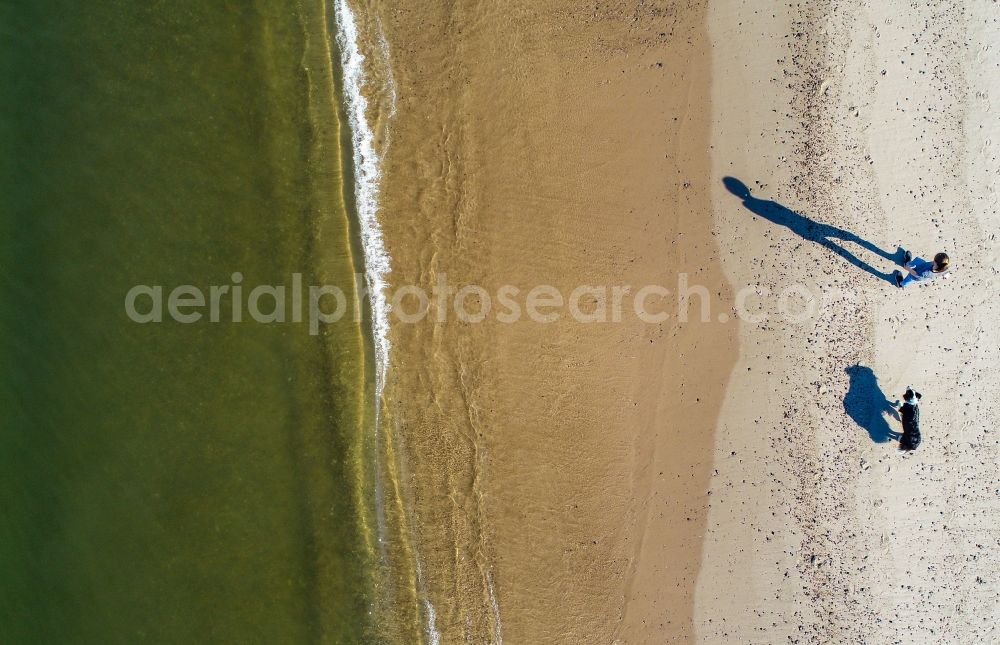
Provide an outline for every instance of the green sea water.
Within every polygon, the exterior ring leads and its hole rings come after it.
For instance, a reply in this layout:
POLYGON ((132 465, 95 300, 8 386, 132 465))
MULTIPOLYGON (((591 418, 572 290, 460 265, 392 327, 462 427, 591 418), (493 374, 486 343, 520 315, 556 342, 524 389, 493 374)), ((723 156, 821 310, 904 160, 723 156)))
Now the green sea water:
POLYGON ((307 283, 351 285, 359 261, 344 198, 343 129, 338 126, 330 70, 316 69, 328 25, 317 24, 316 11, 295 3, 207 0, 76 2, 57 0, 0 2, 0 359, 0 643, 361 642, 372 638, 372 522, 367 493, 372 370, 363 326, 349 317, 312 337, 304 324, 133 322, 125 315, 124 296, 133 285, 223 285, 239 270, 246 285, 289 285, 294 271, 307 283))

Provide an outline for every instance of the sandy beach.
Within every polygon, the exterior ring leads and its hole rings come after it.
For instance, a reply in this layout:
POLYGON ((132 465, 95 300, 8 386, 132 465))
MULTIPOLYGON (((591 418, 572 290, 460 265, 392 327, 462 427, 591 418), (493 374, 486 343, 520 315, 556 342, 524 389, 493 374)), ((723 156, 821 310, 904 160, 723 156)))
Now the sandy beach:
MULTIPOLYGON (((997 75, 998 21, 993 3, 822 3, 810 9, 762 11, 741 2, 712 3, 709 22, 713 43, 713 164, 715 177, 738 176, 759 199, 772 200, 815 221, 846 229, 892 254, 900 246, 924 257, 945 250, 961 263, 950 278, 900 292, 889 280, 856 266, 802 235, 757 216, 717 181, 714 205, 728 276, 735 289, 758 284, 778 293, 798 283, 829 304, 801 323, 779 320, 740 325, 741 355, 730 381, 718 426, 711 507, 696 606, 696 633, 703 642, 991 642, 998 608, 995 548, 1000 507, 996 493, 995 382, 989 374, 998 357, 995 304, 997 246, 990 228, 996 216, 997 75), (896 402, 910 383, 924 393, 925 444, 913 455, 901 456, 885 431, 900 431, 882 402, 896 402)), ((894 270, 893 263, 855 244, 843 245, 879 273, 894 270)))
POLYGON ((4 2, 0 32, 3 211, 0 215, 0 365, 0 641, 15 643, 220 642, 553 645, 1000 644, 1000 375, 1000 242, 1000 5, 997 0, 592 0, 297 0, 290 2, 53 3, 4 2), (920 407, 900 402, 912 385, 920 407))
POLYGON ((996 208, 998 22, 991 2, 932 4, 838 2, 791 6, 721 0, 709 3, 605 3, 572 9, 554 1, 465 8, 386 3, 377 11, 389 42, 400 100, 386 164, 386 225, 396 284, 500 287, 663 284, 673 289, 682 273, 708 290, 707 320, 581 324, 572 320, 398 325, 393 429, 406 457, 405 490, 412 491, 414 547, 422 563, 416 594, 434 607, 433 626, 444 642, 972 642, 990 631, 999 608, 995 547, 997 441, 991 438, 996 383, 988 371, 1000 352, 994 321, 997 247, 989 228, 996 208), (925 444, 912 455, 897 455, 891 406, 910 383, 924 394, 925 444), (949 279, 899 290, 891 281, 903 248, 925 257, 947 249, 958 266, 949 279), (842 235, 839 252, 822 240, 824 231, 842 235))

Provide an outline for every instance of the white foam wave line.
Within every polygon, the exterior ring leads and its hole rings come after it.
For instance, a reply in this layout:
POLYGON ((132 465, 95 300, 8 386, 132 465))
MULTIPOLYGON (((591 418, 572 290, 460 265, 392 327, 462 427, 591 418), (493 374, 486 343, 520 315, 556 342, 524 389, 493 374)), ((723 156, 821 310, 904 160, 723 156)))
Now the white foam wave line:
POLYGON ((354 15, 345 0, 335 0, 335 12, 338 29, 337 37, 342 60, 346 106, 352 137, 355 180, 355 197, 364 254, 366 284, 372 307, 373 331, 376 359, 376 426, 379 422, 381 399, 386 377, 390 348, 388 335, 390 306, 386 298, 386 276, 391 270, 390 257, 386 251, 378 218, 379 205, 378 196, 381 176, 380 159, 375 144, 375 136, 367 120, 368 102, 363 93, 366 81, 364 71, 365 57, 358 44, 358 30, 354 15))
POLYGON ((502 632, 502 626, 499 606, 495 592, 491 571, 487 570, 485 573, 488 593, 494 616, 494 641, 495 645, 503 645, 502 632))
POLYGON ((424 601, 428 622, 428 635, 430 645, 440 645, 440 635, 436 627, 436 612, 431 602, 425 599, 424 601))
MULTIPOLYGON (((381 399, 386 379, 390 347, 388 336, 390 306, 386 298, 386 276, 391 270, 390 257, 385 248, 380 224, 377 217, 379 209, 378 195, 381 176, 380 159, 375 144, 375 135, 367 120, 368 103, 363 93, 366 81, 364 70, 365 57, 359 47, 357 22, 346 0, 335 0, 334 10, 338 27, 337 38, 341 54, 344 79, 344 91, 352 137, 356 206, 361 232, 367 287, 372 306, 373 331, 376 359, 376 407, 375 424, 377 433, 381 420, 381 399)), ((436 627, 436 612, 426 593, 422 592, 427 624, 427 636, 431 645, 440 645, 440 635, 436 627)), ((390 116, 396 109, 396 90, 392 78, 388 75, 387 80, 390 97, 390 116)), ((388 44, 380 30, 379 47, 388 62, 388 44)), ((418 557, 416 563, 418 580, 423 588, 422 573, 418 557)))
POLYGON ((440 645, 441 637, 436 625, 436 611, 427 593, 421 560, 418 553, 414 553, 418 592, 424 607, 427 624, 426 628, 428 641, 429 645, 440 645))

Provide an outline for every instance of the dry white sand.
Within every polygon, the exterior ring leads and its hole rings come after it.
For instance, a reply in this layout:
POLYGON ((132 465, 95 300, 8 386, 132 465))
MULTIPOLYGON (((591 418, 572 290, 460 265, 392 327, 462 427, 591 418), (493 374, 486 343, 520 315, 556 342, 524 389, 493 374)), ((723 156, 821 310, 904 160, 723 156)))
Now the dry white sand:
MULTIPOLYGON (((777 297, 749 300, 771 316, 766 322, 741 322, 741 359, 733 371, 719 423, 704 556, 696 597, 695 631, 700 641, 715 643, 1000 643, 1000 505, 998 403, 1000 333, 997 303, 999 245, 995 238, 1000 168, 1000 5, 992 0, 942 2, 854 1, 785 4, 722 0, 711 4, 710 33, 713 44, 713 148, 716 223, 726 256, 724 266, 734 291, 756 284, 776 292, 801 284, 821 300, 842 291, 809 319, 793 322, 778 315, 777 297), (899 289, 799 234, 751 213, 719 180, 728 175, 741 179, 762 200, 773 200, 813 220, 843 228, 891 252, 900 244, 926 257, 945 249, 956 263, 951 279, 899 289), (881 433, 878 412, 869 417, 849 395, 851 366, 870 369, 875 381, 855 380, 854 386, 895 401, 909 383, 923 393, 923 444, 913 455, 898 454, 895 441, 878 443, 857 420, 881 433)), ((894 270, 892 262, 849 242, 845 246, 880 272, 894 270)), ((900 424, 886 415, 887 426, 897 432, 900 424)))

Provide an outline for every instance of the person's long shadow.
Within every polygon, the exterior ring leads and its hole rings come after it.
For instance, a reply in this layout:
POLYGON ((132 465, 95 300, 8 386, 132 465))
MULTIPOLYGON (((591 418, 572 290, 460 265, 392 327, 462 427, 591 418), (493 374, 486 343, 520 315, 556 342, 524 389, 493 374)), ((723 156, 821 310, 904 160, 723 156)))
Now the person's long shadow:
POLYGON ((900 434, 891 429, 886 418, 887 414, 897 419, 899 415, 894 405, 887 398, 880 387, 876 376, 871 368, 859 364, 845 368, 850 380, 849 389, 844 398, 844 408, 847 415, 859 426, 868 432, 872 442, 881 443, 899 439, 900 434))
POLYGON ((746 209, 772 222, 786 227, 803 238, 820 244, 847 260, 851 264, 877 277, 895 284, 893 274, 879 271, 846 249, 841 243, 846 242, 853 243, 881 257, 901 265, 903 252, 901 248, 891 253, 848 231, 834 226, 814 221, 776 202, 753 197, 749 188, 737 178, 727 176, 723 178, 724 185, 733 194, 741 199, 746 209))

